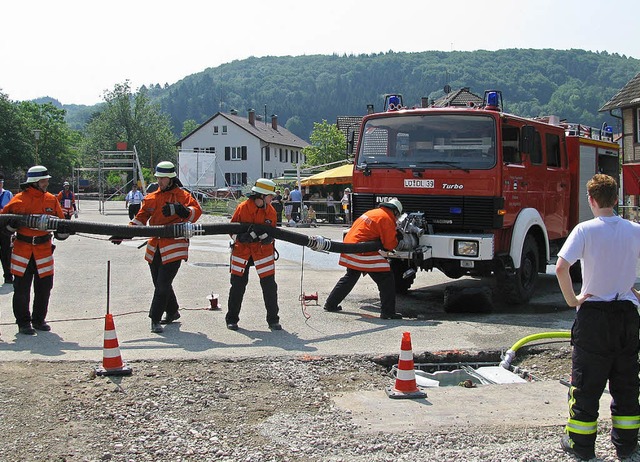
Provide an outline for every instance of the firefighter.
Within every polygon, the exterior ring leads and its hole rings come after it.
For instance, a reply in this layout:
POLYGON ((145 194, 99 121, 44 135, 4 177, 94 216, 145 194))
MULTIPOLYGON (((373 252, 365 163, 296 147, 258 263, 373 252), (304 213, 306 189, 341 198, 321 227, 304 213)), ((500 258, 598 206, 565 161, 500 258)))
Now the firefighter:
MULTIPOLYGON (((185 238, 163 238, 153 237, 148 240, 146 249, 145 258, 149 265, 154 287, 154 293, 149 312, 151 320, 151 332, 156 333, 164 332, 161 324, 169 324, 180 318, 179 305, 172 286, 173 281, 183 261, 188 259, 189 240, 185 238), (165 319, 161 319, 165 312, 165 319)), ((140 210, 129 224, 134 226, 157 225, 165 225, 188 222, 194 223, 202 215, 202 210, 197 200, 188 192, 182 188, 182 184, 178 178, 174 164, 164 160, 158 164, 155 171, 158 188, 144 198, 140 210)), ((121 243, 122 238, 112 237, 112 241, 117 244, 121 243)))
MULTIPOLYGON (((379 251, 360 253, 361 254, 340 254, 339 264, 346 267, 346 273, 337 283, 329 295, 324 306, 324 311, 337 312, 342 310, 340 304, 351 291, 361 276, 368 274, 378 286, 381 302, 381 319, 402 319, 402 315, 396 312, 395 283, 389 262, 379 251)), ((401 215, 403 207, 399 200, 394 198, 386 202, 380 203, 379 207, 363 213, 353 224, 344 239, 344 243, 355 243, 373 241, 379 239, 385 251, 393 251, 398 245, 398 240, 396 234, 396 219, 401 215)))
MULTIPOLYGON (((273 238, 267 234, 259 235, 252 229, 247 232, 232 236, 233 240, 230 270, 230 290, 228 300, 228 311, 225 318, 228 330, 238 330, 239 315, 248 280, 248 270, 253 264, 259 277, 267 313, 266 320, 270 330, 282 330, 279 320, 279 310, 277 296, 277 285, 275 279, 275 270, 274 245, 273 238)), ((277 222, 276 212, 271 202, 276 193, 276 186, 274 182, 268 179, 261 178, 257 180, 246 200, 237 207, 230 222, 259 224, 275 227, 277 222)))
POLYGON ((571 332, 572 354, 571 386, 569 390, 569 418, 560 444, 564 451, 582 460, 594 459, 599 402, 608 380, 611 399, 611 439, 620 460, 638 460, 638 433, 640 422, 639 392, 640 388, 638 356, 640 319, 637 308, 639 303, 633 288, 636 281, 636 270, 640 256, 640 225, 623 219, 616 215, 613 208, 617 203, 617 183, 611 176, 596 173, 587 183, 588 202, 594 216, 591 220, 580 223, 572 231, 558 254, 556 273, 561 291, 568 305, 577 309, 571 332), (575 294, 569 272, 571 265, 581 260, 583 275, 583 283, 579 295, 575 294))
POLYGON ((72 214, 78 219, 78 214, 75 201, 75 197, 74 193, 70 189, 70 184, 67 180, 63 184, 63 189, 57 194, 57 198, 62 208, 64 215, 64 219, 71 219, 72 214))
MULTIPOLYGON (((50 332, 51 328, 46 321, 50 294, 53 284, 54 269, 52 236, 49 232, 25 227, 16 221, 10 221, 3 232, 16 233, 11 259, 11 271, 14 277, 13 310, 19 333, 26 335, 35 335, 37 330, 50 332), (32 313, 29 309, 32 283, 34 295, 32 313)), ((22 191, 14 196, 10 202, 2 209, 2 213, 26 215, 35 214, 47 214, 63 219, 64 215, 56 196, 47 192, 50 176, 45 166, 37 165, 28 169, 26 182, 21 185, 22 191)), ((61 223, 54 235, 59 240, 65 240, 70 234, 61 223)))

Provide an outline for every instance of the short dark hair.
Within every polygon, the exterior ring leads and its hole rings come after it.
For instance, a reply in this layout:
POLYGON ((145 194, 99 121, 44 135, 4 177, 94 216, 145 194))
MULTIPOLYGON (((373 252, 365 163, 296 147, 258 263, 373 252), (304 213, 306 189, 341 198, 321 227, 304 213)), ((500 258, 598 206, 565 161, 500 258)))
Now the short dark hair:
POLYGON ((618 198, 618 186, 616 180, 611 176, 604 174, 595 174, 587 183, 587 191, 590 197, 594 199, 600 208, 608 208, 613 207, 616 205, 618 198))

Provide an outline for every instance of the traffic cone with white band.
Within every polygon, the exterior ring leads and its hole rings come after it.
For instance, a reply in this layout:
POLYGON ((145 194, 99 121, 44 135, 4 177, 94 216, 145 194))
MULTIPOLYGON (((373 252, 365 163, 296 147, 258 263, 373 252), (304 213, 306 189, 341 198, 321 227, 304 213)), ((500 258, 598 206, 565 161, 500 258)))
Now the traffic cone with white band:
POLYGON ((387 387, 386 390, 388 397, 394 399, 405 399, 424 398, 428 395, 417 387, 414 368, 414 363, 411 342, 411 337, 409 332, 404 332, 402 337, 401 348, 397 369, 396 379, 394 387, 387 387))
POLYGON ((126 376, 132 374, 132 369, 123 363, 121 356, 112 314, 106 314, 105 319, 104 345, 103 352, 103 360, 102 367, 96 368, 96 374, 102 376, 111 376, 109 375, 126 376))

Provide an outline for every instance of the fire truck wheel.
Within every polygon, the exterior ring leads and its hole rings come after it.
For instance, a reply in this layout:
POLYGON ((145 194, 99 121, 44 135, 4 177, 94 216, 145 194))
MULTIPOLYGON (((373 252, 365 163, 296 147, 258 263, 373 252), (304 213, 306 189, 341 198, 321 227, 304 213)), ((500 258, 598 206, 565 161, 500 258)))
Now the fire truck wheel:
POLYGON ((499 281, 506 300, 512 304, 523 304, 529 301, 535 289, 538 276, 539 258, 538 246, 534 237, 530 235, 525 238, 522 250, 521 265, 513 275, 505 276, 499 281))
POLYGON ((410 266, 408 262, 401 260, 391 259, 390 263, 391 269, 394 275, 395 287, 395 292, 398 294, 407 294, 409 289, 413 283, 416 276, 415 272, 407 277, 403 277, 406 271, 410 269, 410 266))

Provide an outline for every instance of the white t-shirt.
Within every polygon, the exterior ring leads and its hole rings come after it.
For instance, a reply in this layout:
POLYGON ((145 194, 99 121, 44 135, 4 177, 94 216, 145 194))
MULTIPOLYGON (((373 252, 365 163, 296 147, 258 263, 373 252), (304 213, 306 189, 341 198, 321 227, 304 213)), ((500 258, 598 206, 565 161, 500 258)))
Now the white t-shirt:
POLYGON ((637 306, 639 301, 631 290, 636 280, 636 270, 640 253, 640 224, 623 219, 618 216, 610 217, 598 217, 577 225, 570 234, 558 255, 573 265, 579 258, 581 262, 583 280, 581 294, 591 294, 590 301, 630 300, 637 306))

